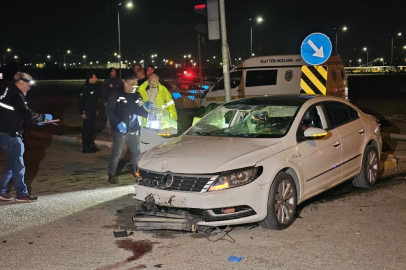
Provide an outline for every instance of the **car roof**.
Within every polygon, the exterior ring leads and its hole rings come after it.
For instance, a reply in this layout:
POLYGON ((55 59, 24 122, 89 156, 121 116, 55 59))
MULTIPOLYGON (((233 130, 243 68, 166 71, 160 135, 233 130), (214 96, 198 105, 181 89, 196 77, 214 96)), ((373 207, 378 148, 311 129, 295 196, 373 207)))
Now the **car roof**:
POLYGON ((317 97, 316 95, 301 95, 295 94, 293 95, 269 95, 253 97, 235 100, 225 104, 226 105, 237 105, 241 104, 248 105, 273 104, 281 104, 288 105, 301 106, 310 99, 317 97))

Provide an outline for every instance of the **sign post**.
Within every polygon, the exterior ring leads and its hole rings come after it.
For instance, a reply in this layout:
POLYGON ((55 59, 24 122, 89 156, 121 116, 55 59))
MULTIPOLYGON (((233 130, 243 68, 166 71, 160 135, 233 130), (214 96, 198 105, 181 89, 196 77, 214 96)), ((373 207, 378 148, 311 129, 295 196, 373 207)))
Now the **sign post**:
POLYGON ((299 91, 303 94, 314 95, 327 95, 327 66, 322 65, 330 58, 332 51, 332 44, 329 38, 325 35, 321 33, 312 33, 305 38, 302 43, 301 48, 301 55, 303 59, 308 65, 302 66, 302 72, 300 86, 301 90, 299 91))

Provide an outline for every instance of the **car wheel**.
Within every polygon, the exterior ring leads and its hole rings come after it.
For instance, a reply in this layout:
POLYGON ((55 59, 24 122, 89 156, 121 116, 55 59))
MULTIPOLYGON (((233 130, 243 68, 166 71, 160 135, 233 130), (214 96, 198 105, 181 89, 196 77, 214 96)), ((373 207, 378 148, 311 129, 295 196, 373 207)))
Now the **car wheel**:
POLYGON ((297 195, 296 186, 292 177, 292 176, 286 173, 279 173, 274 180, 270 189, 268 197, 267 210, 267 216, 259 225, 267 229, 278 230, 282 230, 287 228, 293 223, 296 218, 297 195))
POLYGON ((378 153, 375 147, 374 147, 370 145, 366 148, 364 155, 362 165, 361 172, 358 176, 353 179, 352 183, 355 187, 366 188, 370 188, 376 183, 378 176, 379 158, 378 153))

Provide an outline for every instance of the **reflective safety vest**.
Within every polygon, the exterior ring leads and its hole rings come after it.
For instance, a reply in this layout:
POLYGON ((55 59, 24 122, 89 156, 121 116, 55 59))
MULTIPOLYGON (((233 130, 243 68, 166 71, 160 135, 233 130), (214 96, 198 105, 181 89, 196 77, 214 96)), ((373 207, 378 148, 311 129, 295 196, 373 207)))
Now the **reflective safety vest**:
MULTIPOLYGON (((164 85, 158 84, 157 103, 157 107, 161 108, 167 111, 174 120, 178 118, 176 109, 175 104, 170 93, 164 85)), ((148 85, 148 81, 146 81, 140 86, 139 86, 137 90, 140 94, 144 103, 149 100, 147 90, 149 86, 148 85)))

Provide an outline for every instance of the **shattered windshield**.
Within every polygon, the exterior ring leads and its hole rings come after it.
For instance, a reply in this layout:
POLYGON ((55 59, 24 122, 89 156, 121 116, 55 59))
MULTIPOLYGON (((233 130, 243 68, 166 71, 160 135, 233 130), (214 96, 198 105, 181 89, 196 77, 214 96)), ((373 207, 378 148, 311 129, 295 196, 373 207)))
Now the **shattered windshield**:
POLYGON ((158 130, 173 127, 173 128, 177 128, 177 121, 172 118, 168 112, 163 109, 153 106, 150 110, 148 114, 146 126, 147 128, 156 129, 158 130))
POLYGON ((294 105, 266 104, 258 104, 254 105, 244 104, 232 104, 219 107, 198 122, 187 133, 187 135, 208 136, 243 137, 279 138, 284 136, 289 129, 299 107, 294 105))

